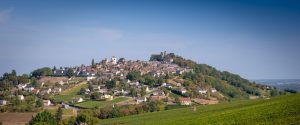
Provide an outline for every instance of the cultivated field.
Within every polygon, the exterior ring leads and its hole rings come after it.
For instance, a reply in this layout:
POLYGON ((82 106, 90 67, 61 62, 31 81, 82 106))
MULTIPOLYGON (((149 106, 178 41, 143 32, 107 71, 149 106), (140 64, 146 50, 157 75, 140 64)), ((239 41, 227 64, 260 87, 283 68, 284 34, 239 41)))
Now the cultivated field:
POLYGON ((0 113, 0 123, 1 121, 3 125, 23 125, 27 123, 31 120, 32 116, 36 113, 0 113))
POLYGON ((178 109, 149 113, 139 115, 110 119, 101 120, 102 125, 120 124, 125 125, 188 125, 192 125, 201 124, 205 125, 209 124, 236 125, 253 125, 258 124, 281 125, 287 124, 300 125, 300 94, 296 94, 292 95, 288 95, 277 97, 267 100, 262 99, 252 100, 243 100, 212 105, 205 105, 197 107, 196 111, 193 111, 191 107, 178 109))

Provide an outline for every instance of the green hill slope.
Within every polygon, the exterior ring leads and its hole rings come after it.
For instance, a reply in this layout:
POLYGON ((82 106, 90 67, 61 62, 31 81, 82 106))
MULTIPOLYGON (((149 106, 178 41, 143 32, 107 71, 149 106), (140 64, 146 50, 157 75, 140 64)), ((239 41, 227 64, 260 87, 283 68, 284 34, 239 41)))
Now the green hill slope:
POLYGON ((192 84, 187 85, 187 88, 193 88, 194 86, 198 86, 208 88, 215 88, 225 96, 229 98, 248 98, 249 95, 261 96, 267 96, 264 91, 266 86, 253 83, 248 80, 243 78, 236 74, 231 73, 227 71, 221 71, 209 65, 205 64, 198 64, 197 62, 187 59, 184 58, 173 53, 169 53, 164 56, 159 55, 155 55, 155 54, 150 57, 150 61, 164 61, 169 62, 167 61, 172 60, 172 63, 176 64, 183 68, 188 68, 193 69, 193 72, 188 73, 184 73, 182 78, 187 82, 192 83, 192 84))
POLYGON ((210 124, 219 124, 226 125, 239 124, 243 125, 264 124, 280 125, 285 124, 289 124, 300 125, 300 94, 295 94, 293 95, 288 95, 276 97, 268 100, 258 99, 260 100, 246 100, 230 102, 214 105, 198 106, 196 112, 192 111, 191 108, 186 108, 170 110, 158 112, 149 113, 138 115, 119 118, 111 119, 101 120, 101 124, 106 125, 115 124, 130 125, 190 125, 201 124, 205 125, 210 124))

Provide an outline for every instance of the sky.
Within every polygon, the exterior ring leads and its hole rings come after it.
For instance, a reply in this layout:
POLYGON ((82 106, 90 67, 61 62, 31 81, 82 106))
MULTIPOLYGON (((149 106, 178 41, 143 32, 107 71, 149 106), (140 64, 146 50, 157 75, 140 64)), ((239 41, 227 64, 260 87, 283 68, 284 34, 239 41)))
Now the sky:
POLYGON ((0 0, 0 74, 15 69, 18 74, 29 73, 34 69, 44 67, 77 66, 83 64, 89 65, 93 57, 98 62, 103 59, 113 56, 126 58, 128 60, 149 60, 151 54, 155 54, 164 51, 171 52, 202 64, 208 64, 222 71, 226 70, 248 79, 300 79, 300 1, 294 0, 284 0, 280 1, 274 0, 202 0, 198 1, 188 0, 94 0, 87 1, 78 0, 0 0))

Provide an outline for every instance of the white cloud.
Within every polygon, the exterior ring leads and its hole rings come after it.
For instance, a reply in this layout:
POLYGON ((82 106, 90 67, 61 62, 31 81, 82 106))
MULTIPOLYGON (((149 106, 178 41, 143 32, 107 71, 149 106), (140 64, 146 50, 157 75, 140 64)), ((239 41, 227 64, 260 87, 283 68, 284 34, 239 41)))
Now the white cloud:
POLYGON ((1 10, 0 11, 0 23, 2 23, 8 20, 9 19, 11 14, 14 10, 14 8, 7 8, 9 9, 1 10))

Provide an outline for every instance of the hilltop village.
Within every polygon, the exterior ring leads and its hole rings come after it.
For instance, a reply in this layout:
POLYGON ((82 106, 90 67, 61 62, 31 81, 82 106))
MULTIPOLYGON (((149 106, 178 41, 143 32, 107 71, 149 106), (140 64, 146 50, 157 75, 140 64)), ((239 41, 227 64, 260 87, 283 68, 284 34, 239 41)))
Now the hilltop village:
POLYGON ((185 59, 172 53, 168 53, 164 51, 159 54, 155 54, 151 56, 149 61, 129 60, 113 56, 109 59, 103 59, 97 63, 93 58, 90 65, 83 65, 71 67, 50 68, 46 67, 40 68, 32 71, 30 75, 25 75, 17 76, 15 69, 10 73, 5 73, 1 79, 0 84, 1 88, 0 107, 0 112, 37 112, 46 109, 50 110, 60 108, 64 108, 64 110, 70 110, 71 114, 65 114, 65 117, 76 116, 78 111, 84 109, 95 109, 94 116, 103 119, 142 113, 172 109, 182 107, 199 105, 216 104, 222 101, 229 101, 235 98, 246 98, 250 99, 265 98, 281 94, 275 89, 269 86, 255 84, 234 74, 225 71, 221 72, 212 67, 205 64, 198 64, 190 60, 185 59))

